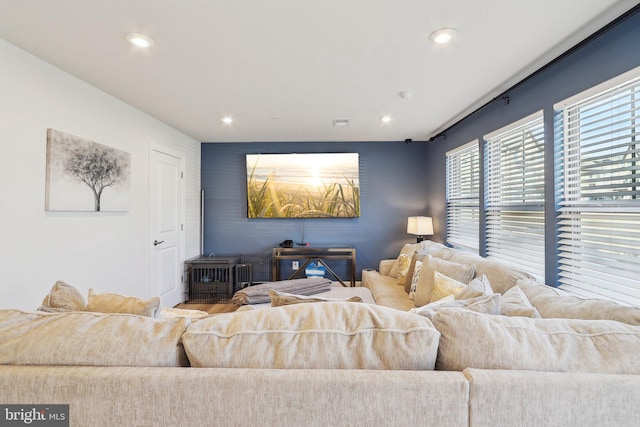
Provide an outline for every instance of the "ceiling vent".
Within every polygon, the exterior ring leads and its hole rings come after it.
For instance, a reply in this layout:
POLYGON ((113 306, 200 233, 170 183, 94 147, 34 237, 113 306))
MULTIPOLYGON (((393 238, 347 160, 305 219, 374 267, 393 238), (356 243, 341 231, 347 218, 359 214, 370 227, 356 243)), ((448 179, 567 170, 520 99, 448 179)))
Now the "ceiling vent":
POLYGON ((347 119, 334 119, 333 122, 333 126, 348 126, 349 124, 349 120, 347 119))

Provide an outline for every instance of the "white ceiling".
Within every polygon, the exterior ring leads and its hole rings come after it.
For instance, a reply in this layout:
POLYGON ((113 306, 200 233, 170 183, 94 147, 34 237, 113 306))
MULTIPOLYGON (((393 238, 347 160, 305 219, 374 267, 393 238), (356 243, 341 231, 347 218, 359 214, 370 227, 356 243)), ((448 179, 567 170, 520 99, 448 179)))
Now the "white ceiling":
POLYGON ((425 140, 500 93, 634 6, 637 1, 625 0, 283 0, 118 0, 98 1, 76 0, 0 0, 0 37, 203 142, 302 141, 358 141, 425 140), (427 39, 431 32, 444 26, 457 29, 457 37, 447 46, 435 45, 427 39), (145 52, 128 44, 123 35, 131 31, 147 33, 156 44, 145 52), (333 127, 333 119, 350 119, 349 127, 333 127), (220 118, 230 114, 235 120, 232 125, 224 125, 220 118), (388 125, 379 121, 384 114, 394 118, 388 125), (410 90, 412 97, 404 100, 397 94, 410 90))

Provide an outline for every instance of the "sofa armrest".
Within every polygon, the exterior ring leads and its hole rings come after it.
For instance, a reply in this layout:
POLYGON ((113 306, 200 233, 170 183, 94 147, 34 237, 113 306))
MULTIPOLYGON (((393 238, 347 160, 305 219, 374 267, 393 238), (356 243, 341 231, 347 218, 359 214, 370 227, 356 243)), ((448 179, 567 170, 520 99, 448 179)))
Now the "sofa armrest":
POLYGON ((389 276, 389 274, 392 268, 396 261, 396 259, 384 259, 380 261, 379 266, 379 271, 381 275, 389 276))

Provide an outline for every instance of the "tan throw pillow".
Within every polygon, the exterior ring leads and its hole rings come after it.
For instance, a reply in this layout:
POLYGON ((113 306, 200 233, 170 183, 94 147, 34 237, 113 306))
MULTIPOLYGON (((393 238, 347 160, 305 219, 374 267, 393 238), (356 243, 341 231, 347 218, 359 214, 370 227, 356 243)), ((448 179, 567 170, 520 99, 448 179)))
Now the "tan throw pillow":
POLYGON ((534 318, 539 318, 541 317, 537 310, 531 304, 522 290, 516 285, 503 294, 500 314, 508 316, 520 316, 534 318))
POLYGON ((107 366, 157 366, 168 367, 189 366, 181 342, 181 337, 191 320, 185 318, 163 319, 154 319, 123 314, 109 314, 85 312, 52 313, 28 312, 14 310, 0 310, 0 364, 17 365, 107 366))
POLYGON ((427 370, 433 369, 437 352, 439 334, 428 319, 409 313, 381 306, 340 302, 329 302, 321 304, 297 304, 269 309, 219 314, 213 318, 206 318, 192 324, 183 336, 183 342, 192 367, 246 368, 267 369, 380 369, 427 370))
POLYGON ((535 319, 523 317, 492 316, 467 310, 439 310, 433 318, 433 324, 441 333, 438 354, 437 369, 442 370, 462 371, 466 368, 586 373, 631 374, 640 374, 640 365, 637 358, 640 353, 640 327, 607 320, 547 319, 535 319))
POLYGON ((102 313, 121 313, 134 314, 149 317, 155 317, 160 304, 160 297, 154 297, 146 301, 135 297, 128 297, 116 294, 106 293, 98 294, 90 287, 88 299, 87 311, 102 313))
POLYGON ((413 256, 408 254, 401 254, 398 258, 398 271, 396 277, 396 284, 403 286, 405 285, 406 278, 410 268, 413 256))
POLYGON ((408 255, 410 256, 416 252, 423 254, 427 253, 426 241, 422 241, 424 242, 413 244, 407 244, 403 245, 396 262, 391 269, 389 276, 396 278, 398 273, 400 269, 401 255, 408 255))
POLYGON ((354 296, 346 299, 326 298, 314 296, 309 296, 299 295, 281 292, 271 289, 269 292, 272 307, 276 307, 294 304, 304 303, 327 302, 334 302, 338 301, 349 302, 363 302, 362 298, 358 296, 354 296))
POLYGON ((434 272, 437 271, 466 285, 472 279, 475 272, 475 264, 466 265, 444 260, 427 255, 424 259, 419 279, 415 288, 414 295, 415 306, 419 307, 431 302, 431 296, 434 286, 434 272))
POLYGON ((39 311, 52 312, 86 311, 87 307, 85 299, 76 288, 62 281, 57 281, 53 286, 49 293, 45 297, 41 305, 38 309, 39 311))
POLYGON ((459 293, 456 297, 456 299, 468 299, 477 297, 485 295, 490 295, 494 293, 490 283, 488 279, 484 274, 480 276, 475 278, 462 290, 459 293))
POLYGON ((452 295, 455 299, 459 299, 458 296, 461 292, 466 286, 466 284, 462 283, 439 272, 435 270, 434 275, 434 285, 431 296, 431 302, 437 301, 450 295, 452 295))

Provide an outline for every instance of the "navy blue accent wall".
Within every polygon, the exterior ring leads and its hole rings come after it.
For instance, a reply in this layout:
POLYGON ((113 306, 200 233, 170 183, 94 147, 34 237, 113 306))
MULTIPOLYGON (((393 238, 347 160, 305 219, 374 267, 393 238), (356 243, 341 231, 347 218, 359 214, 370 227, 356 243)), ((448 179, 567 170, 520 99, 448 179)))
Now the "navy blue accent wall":
POLYGON ((202 188, 205 192, 204 239, 204 253, 221 255, 234 254, 269 254, 274 247, 287 238, 300 243, 304 229, 304 240, 314 246, 354 246, 358 252, 356 270, 359 279, 362 268, 377 268, 380 259, 396 257, 403 244, 415 241, 415 237, 406 233, 407 216, 431 214, 425 196, 431 181, 435 179, 434 172, 425 167, 427 144, 423 142, 334 142, 266 143, 202 143, 201 174, 202 188), (358 152, 360 161, 361 217, 352 219, 247 219, 245 153, 292 153, 296 152, 358 152))
MULTIPOLYGON (((499 100, 464 120, 446 132, 446 138, 440 137, 429 143, 425 163, 430 172, 431 179, 426 192, 426 202, 434 218, 434 223, 440 225, 435 231, 434 240, 446 241, 445 169, 445 152, 476 139, 481 141, 484 135, 540 110, 545 113, 546 173, 545 181, 546 201, 546 272, 547 284, 555 285, 557 276, 556 262, 557 244, 554 237, 556 225, 555 197, 553 105, 560 101, 640 65, 640 13, 635 13, 562 59, 544 70, 508 93, 509 104, 499 100)), ((478 64, 478 72, 482 73, 482 65, 478 64)), ((481 229, 481 240, 484 235, 481 229)))

